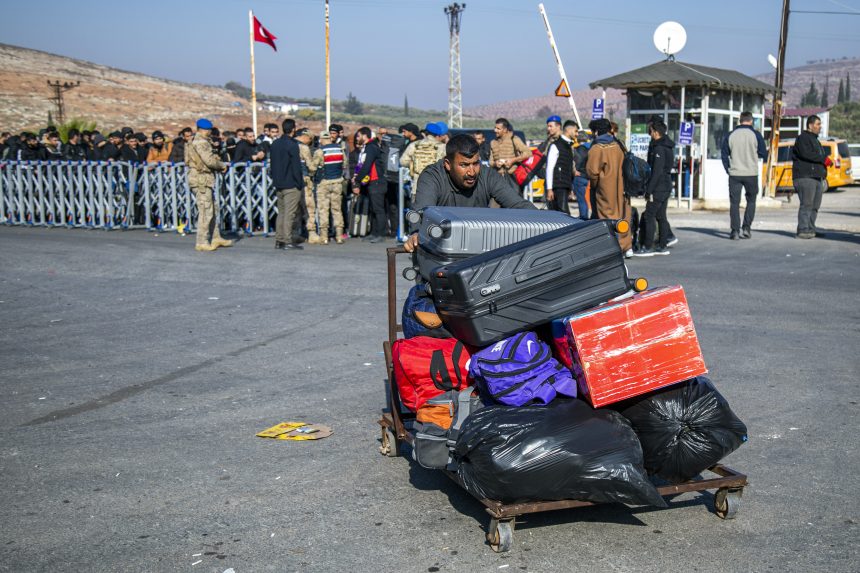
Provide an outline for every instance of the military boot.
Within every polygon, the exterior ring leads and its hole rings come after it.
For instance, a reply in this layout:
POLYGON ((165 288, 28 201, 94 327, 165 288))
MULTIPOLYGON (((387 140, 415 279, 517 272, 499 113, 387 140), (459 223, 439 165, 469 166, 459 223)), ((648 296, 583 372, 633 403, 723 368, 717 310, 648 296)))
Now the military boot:
POLYGON ((335 242, 338 244, 344 244, 343 232, 343 228, 338 228, 336 229, 335 238, 335 242))
POLYGON ((195 248, 196 251, 205 252, 210 252, 215 251, 217 247, 211 244, 197 244, 195 248))
POLYGON ((328 229, 326 228, 321 228, 320 231, 319 236, 320 240, 320 244, 326 245, 329 244, 329 236, 328 229))
POLYGON ((216 248, 221 247, 229 247, 233 246, 233 241, 225 239, 219 236, 212 239, 211 245, 216 248))
POLYGON ((321 237, 314 231, 309 231, 309 235, 308 242, 310 244, 321 244, 322 242, 321 237))

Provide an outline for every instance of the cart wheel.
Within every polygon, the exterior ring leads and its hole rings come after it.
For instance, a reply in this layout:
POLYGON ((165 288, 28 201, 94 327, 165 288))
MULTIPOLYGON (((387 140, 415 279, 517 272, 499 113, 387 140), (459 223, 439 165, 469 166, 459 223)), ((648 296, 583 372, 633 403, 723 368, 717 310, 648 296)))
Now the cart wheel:
POLYGON ((382 427, 382 437, 381 439, 382 443, 379 449, 380 453, 388 457, 398 457, 399 453, 396 439, 394 433, 387 427, 382 427))
POLYGON ((721 488, 716 492, 714 501, 715 511, 718 516, 723 519, 734 519, 741 503, 742 489, 737 489, 721 488))
POLYGON ((487 540, 492 549, 497 553, 510 551, 513 541, 514 519, 501 521, 495 518, 491 519, 487 535, 487 540))

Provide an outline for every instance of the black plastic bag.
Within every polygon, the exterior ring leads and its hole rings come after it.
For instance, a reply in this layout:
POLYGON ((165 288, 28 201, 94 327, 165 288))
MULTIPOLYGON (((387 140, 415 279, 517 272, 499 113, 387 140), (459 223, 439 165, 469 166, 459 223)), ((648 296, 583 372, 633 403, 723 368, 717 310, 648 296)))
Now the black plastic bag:
POLYGON ((698 377, 653 393, 618 404, 618 411, 631 422, 642 446, 646 471, 674 483, 687 481, 717 463, 747 440, 747 429, 730 408, 727 402, 706 377, 698 377))
POLYGON ((479 498, 488 498, 507 503, 525 501, 575 499, 597 502, 618 502, 635 505, 645 504, 665 507, 666 503, 649 480, 642 464, 642 451, 635 434, 627 421, 613 410, 595 410, 583 401, 557 399, 546 406, 511 407, 499 405, 489 406, 472 414, 463 425, 455 449, 455 455, 459 461, 458 475, 467 490, 479 498))

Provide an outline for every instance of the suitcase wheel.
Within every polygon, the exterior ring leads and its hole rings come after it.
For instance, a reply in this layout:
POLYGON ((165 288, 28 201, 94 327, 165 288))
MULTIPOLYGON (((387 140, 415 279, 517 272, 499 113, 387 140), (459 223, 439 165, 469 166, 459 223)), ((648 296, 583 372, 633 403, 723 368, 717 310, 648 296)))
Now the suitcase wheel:
POLYGON ((623 219, 616 221, 615 225, 615 229, 618 234, 627 234, 630 230, 630 223, 623 219))
POLYGON ((415 210, 411 210, 406 213, 405 217, 406 221, 414 225, 421 223, 422 216, 421 212, 415 210))
POLYGON ((403 269, 402 274, 403 278, 409 281, 412 281, 416 279, 418 275, 417 269, 413 267, 408 267, 403 269))
POLYGON ((644 278, 640 277, 633 280, 633 290, 636 292, 642 292, 648 289, 648 281, 644 278))

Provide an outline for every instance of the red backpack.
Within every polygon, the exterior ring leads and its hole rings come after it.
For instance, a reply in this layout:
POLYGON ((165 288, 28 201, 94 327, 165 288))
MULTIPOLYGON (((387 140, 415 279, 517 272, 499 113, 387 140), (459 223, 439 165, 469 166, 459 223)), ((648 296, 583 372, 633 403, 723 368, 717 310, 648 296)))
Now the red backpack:
POLYGON ((544 155, 541 151, 536 148, 532 150, 532 155, 518 166, 513 174, 518 185, 523 185, 529 177, 539 166, 544 155))
POLYGON ((468 373, 468 362, 471 356, 463 343, 452 338, 444 339, 418 336, 410 339, 402 339, 395 341, 392 347, 395 380, 400 394, 402 404, 411 411, 415 411, 430 399, 452 390, 462 390, 469 386, 468 373))

